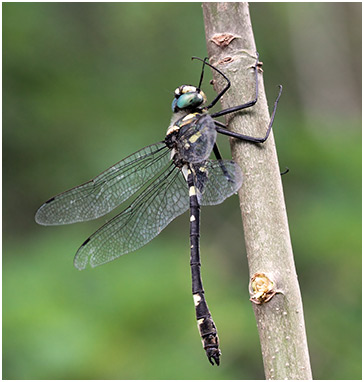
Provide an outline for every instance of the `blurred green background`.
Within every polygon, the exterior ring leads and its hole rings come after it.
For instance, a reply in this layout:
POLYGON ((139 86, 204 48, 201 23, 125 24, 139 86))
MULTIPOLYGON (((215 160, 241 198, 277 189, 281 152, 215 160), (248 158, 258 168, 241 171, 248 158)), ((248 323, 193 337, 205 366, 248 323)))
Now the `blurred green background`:
MULTIPOLYGON (((87 180, 139 148, 163 139, 171 114, 170 106, 174 89, 181 84, 199 82, 200 65, 190 60, 191 55, 206 56, 202 11, 200 3, 3 3, 3 379, 263 379, 264 375, 257 330, 248 294, 248 273, 237 195, 220 205, 203 209, 201 244, 204 280, 208 302, 218 327, 223 355, 220 368, 211 367, 207 361, 198 336, 191 293, 189 261, 188 216, 183 215, 170 224, 160 235, 145 247, 104 266, 79 272, 71 264, 79 245, 106 220, 60 227, 38 227, 33 219, 36 209, 51 196, 87 180)), ((257 47, 264 65, 265 85, 271 106, 279 83, 284 89, 274 127, 281 168, 290 167, 290 172, 283 179, 296 265, 302 293, 313 374, 315 379, 361 379, 361 3, 251 3, 250 8, 257 47)), ((224 156, 230 156, 226 144, 224 156)), ((205 88, 212 88, 206 79, 205 88)))

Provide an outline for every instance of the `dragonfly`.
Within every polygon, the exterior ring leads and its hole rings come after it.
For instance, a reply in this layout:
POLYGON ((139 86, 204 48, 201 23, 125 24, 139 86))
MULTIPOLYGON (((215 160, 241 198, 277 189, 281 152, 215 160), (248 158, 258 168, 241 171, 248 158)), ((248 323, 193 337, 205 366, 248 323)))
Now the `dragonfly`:
POLYGON ((277 106, 282 90, 281 84, 265 136, 258 138, 233 132, 215 118, 239 111, 254 106, 258 99, 258 55, 254 64, 255 96, 251 101, 209 114, 209 110, 216 104, 231 86, 231 82, 224 73, 205 59, 191 57, 203 63, 198 86, 188 85, 179 86, 174 92, 172 107, 173 115, 165 137, 162 141, 145 147, 117 163, 89 181, 53 197, 44 203, 36 212, 35 219, 38 224, 49 226, 88 221, 105 215, 136 194, 135 198, 127 208, 110 220, 89 237, 79 248, 74 259, 74 266, 81 271, 88 265, 95 267, 109 262, 143 246, 154 238, 175 218, 189 210, 190 238, 190 263, 192 279, 192 291, 198 328, 206 356, 211 364, 219 365, 221 353, 217 329, 206 301, 201 275, 200 246, 200 206, 220 204, 227 198, 236 193, 242 185, 243 177, 241 169, 235 161, 223 159, 216 143, 217 133, 257 144, 266 142, 272 128, 277 106), (217 72, 226 82, 222 91, 209 103, 201 87, 206 65, 217 72), (211 159, 212 152, 216 159, 211 159))

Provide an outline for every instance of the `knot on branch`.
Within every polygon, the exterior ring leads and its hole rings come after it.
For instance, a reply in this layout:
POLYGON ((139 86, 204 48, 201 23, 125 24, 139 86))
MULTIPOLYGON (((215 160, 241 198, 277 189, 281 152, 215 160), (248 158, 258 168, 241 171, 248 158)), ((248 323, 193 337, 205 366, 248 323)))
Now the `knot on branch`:
POLYGON ((250 300, 254 303, 259 305, 267 302, 272 299, 272 298, 277 292, 274 282, 264 273, 256 273, 251 277, 249 286, 250 300))
POLYGON ((222 59, 217 62, 217 65, 224 65, 232 62, 235 60, 231 57, 226 57, 222 59))
POLYGON ((211 41, 221 48, 227 47, 231 42, 232 41, 237 38, 240 38, 240 36, 233 35, 229 33, 223 33, 219 34, 216 34, 212 37, 210 41, 211 41))

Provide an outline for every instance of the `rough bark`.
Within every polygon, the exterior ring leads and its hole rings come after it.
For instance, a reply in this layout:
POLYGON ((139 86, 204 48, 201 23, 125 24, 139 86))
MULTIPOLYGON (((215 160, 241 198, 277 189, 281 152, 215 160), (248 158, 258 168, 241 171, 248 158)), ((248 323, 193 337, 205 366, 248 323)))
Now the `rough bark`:
MULTIPOLYGON (((305 329, 301 296, 295 268, 280 173, 273 134, 267 140, 264 144, 257 144, 231 139, 231 146, 234 160, 239 164, 245 177, 239 195, 251 281, 250 286, 251 298, 260 337, 266 379, 312 379, 305 329)), ((256 49, 249 11, 248 3, 203 3, 207 46, 210 62, 224 72, 232 82, 232 87, 222 98, 222 107, 226 108, 244 103, 254 98, 254 72, 253 68, 256 58, 256 49)), ((264 137, 270 118, 264 88, 262 71, 259 71, 259 97, 256 105, 241 112, 228 115, 225 122, 231 130, 255 137, 264 137)), ((225 83, 219 74, 213 73, 215 91, 221 91, 225 83)), ((260 52, 260 59, 264 59, 264 52, 260 52)), ((274 128, 279 129, 278 123, 274 128)))

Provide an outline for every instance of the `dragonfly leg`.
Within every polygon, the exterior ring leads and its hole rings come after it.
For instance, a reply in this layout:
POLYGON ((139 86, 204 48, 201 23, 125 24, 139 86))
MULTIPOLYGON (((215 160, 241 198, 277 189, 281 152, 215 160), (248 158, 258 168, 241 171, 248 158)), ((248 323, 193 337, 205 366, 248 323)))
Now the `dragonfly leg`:
POLYGON ((197 323, 203 346, 209 361, 214 366, 214 362, 219 366, 221 352, 219 348, 219 342, 216 327, 208 307, 204 294, 200 268, 201 268, 199 244, 200 232, 200 205, 199 205, 193 180, 193 176, 190 168, 188 171, 187 181, 189 189, 190 205, 190 233, 191 255, 190 266, 191 264, 192 284, 192 290, 195 307, 197 323))
MULTIPOLYGON (((192 59, 196 59, 202 61, 203 63, 203 69, 205 65, 207 65, 220 74, 226 81, 227 82, 224 89, 220 92, 210 104, 206 106, 206 109, 209 109, 213 107, 226 92, 230 87, 231 86, 231 82, 230 81, 225 74, 215 67, 207 62, 208 58, 206 58, 203 60, 200 58, 196 57, 192 57, 192 59)), ((203 70, 201 76, 199 86, 200 88, 201 84, 203 76, 203 70)))
POLYGON ((228 179, 231 181, 233 181, 230 176, 228 172, 223 163, 221 154, 218 148, 217 143, 215 143, 213 149, 214 154, 216 158, 219 162, 221 169, 223 173, 226 177, 228 179))
MULTIPOLYGON (((225 109, 222 110, 212 114, 211 115, 213 118, 224 115, 251 107, 255 105, 258 99, 258 95, 259 91, 258 86, 258 72, 259 60, 259 56, 258 52, 256 52, 257 56, 255 64, 253 68, 254 68, 255 78, 255 98, 252 100, 241 105, 236 106, 225 109)), ((230 86, 230 82, 226 77, 224 74, 223 76, 228 82, 228 86, 227 86, 220 92, 216 98, 207 108, 208 108, 214 105, 222 96, 228 89, 230 86)), ((210 65, 210 66, 221 74, 222 74, 218 69, 210 65)))
MULTIPOLYGON (((204 71, 205 65, 208 60, 208 57, 206 57, 203 59, 204 60, 197 58, 203 62, 200 78, 198 87, 196 88, 200 89, 201 87, 201 86, 203 79, 204 75, 204 71)), ((197 59, 194 57, 192 57, 192 59, 197 59)))
POLYGON ((216 141, 213 148, 213 150, 214 154, 217 160, 221 160, 222 158, 221 154, 219 150, 216 141))
POLYGON ((267 130, 265 135, 263 138, 259 138, 248 136, 234 132, 231 131, 227 129, 225 125, 218 121, 215 121, 216 132, 233 137, 238 139, 256 143, 264 143, 267 139, 268 138, 273 125, 274 120, 277 108, 278 102, 280 98, 282 91, 282 85, 279 85, 279 92, 277 97, 275 101, 273 110, 267 130))

